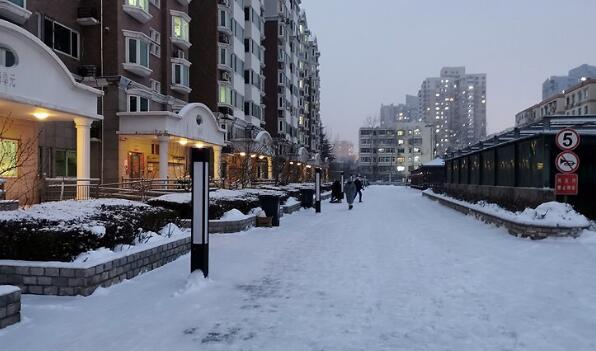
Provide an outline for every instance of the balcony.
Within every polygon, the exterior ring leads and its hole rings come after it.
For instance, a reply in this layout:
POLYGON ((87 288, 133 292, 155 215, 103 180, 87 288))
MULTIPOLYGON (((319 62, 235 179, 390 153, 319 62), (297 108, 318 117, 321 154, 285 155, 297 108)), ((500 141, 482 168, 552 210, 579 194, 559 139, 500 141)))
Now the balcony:
POLYGON ((218 35, 218 41, 220 44, 229 45, 231 44, 231 40, 230 35, 220 32, 218 35))
POLYGON ((172 90, 181 94, 188 94, 193 90, 189 87, 181 84, 172 84, 171 87, 172 90))
POLYGON ((222 6, 228 8, 232 5, 230 5, 230 0, 218 0, 217 2, 219 6, 222 6))
POLYGON ((123 63, 123 69, 141 77, 148 77, 154 72, 150 69, 142 65, 134 63, 123 63))
POLYGON ((144 7, 139 6, 124 4, 123 7, 124 12, 125 12, 129 15, 134 18, 138 21, 144 24, 151 20, 153 16, 149 13, 148 9, 142 8, 144 7))
POLYGON ((77 10, 77 23, 82 26, 90 26, 99 24, 99 20, 98 9, 94 7, 79 7, 77 10))
POLYGON ((177 36, 172 36, 171 39, 172 43, 179 48, 184 50, 188 50, 192 45, 188 40, 181 38, 175 37, 177 36))
POLYGON ((0 17, 21 25, 23 24, 28 20, 32 13, 26 9, 26 0, 0 0, 0 17))
POLYGON ((179 4, 180 3, 182 5, 189 5, 192 0, 177 0, 179 4))

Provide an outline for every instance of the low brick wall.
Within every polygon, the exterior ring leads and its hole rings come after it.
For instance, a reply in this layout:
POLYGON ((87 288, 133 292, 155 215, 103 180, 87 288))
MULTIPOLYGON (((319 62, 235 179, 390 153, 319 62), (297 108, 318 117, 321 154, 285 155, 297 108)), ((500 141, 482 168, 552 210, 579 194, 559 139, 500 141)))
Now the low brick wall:
POLYGON ((291 214, 300 210, 301 208, 301 204, 299 201, 298 203, 291 205, 287 206, 287 205, 282 206, 282 212, 286 214, 291 214))
POLYGON ((20 313, 21 309, 21 292, 19 288, 15 286, 0 285, 0 329, 4 328, 11 325, 18 323, 21 319, 20 313))
POLYGON ((171 262, 190 251, 190 237, 187 237, 125 256, 98 264, 84 265, 73 263, 14 261, 0 261, 0 285, 5 284, 19 286, 24 294, 71 296, 80 295, 89 297, 99 286, 106 287, 116 284, 126 279, 130 279, 145 272, 150 271, 171 262))
POLYGON ((587 228, 579 227, 557 226, 535 225, 517 222, 479 211, 473 208, 464 205, 455 201, 431 194, 427 193, 422 193, 425 197, 438 202, 443 205, 453 209, 466 215, 470 215, 484 222, 507 228, 509 233, 515 236, 529 238, 537 240, 549 237, 553 237, 570 236, 574 237, 578 236, 580 232, 587 228))
MULTIPOLYGON (((235 221, 213 220, 209 220, 209 234, 221 234, 234 233, 244 231, 256 226, 256 216, 251 216, 245 219, 235 221)), ((184 219, 180 221, 180 228, 191 228, 191 219, 184 219)))

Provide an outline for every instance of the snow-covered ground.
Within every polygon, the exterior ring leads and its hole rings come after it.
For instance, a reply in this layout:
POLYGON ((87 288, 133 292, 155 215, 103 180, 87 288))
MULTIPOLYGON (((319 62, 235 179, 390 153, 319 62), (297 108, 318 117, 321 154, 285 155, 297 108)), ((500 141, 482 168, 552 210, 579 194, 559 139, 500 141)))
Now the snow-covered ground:
POLYGON ((271 350, 275 351, 334 350, 484 350, 591 351, 596 349, 596 233, 586 231, 581 239, 553 239, 534 241, 515 238, 498 228, 478 222, 421 196, 419 192, 403 188, 374 186, 366 189, 363 202, 348 212, 346 204, 331 205, 325 202, 322 215, 304 210, 282 218, 281 227, 276 229, 257 228, 237 235, 211 237, 211 278, 206 281, 197 275, 188 277, 189 257, 184 257, 168 265, 108 289, 101 289, 89 298, 23 296, 23 323, 0 331, 1 351, 26 350, 227 350, 271 350))

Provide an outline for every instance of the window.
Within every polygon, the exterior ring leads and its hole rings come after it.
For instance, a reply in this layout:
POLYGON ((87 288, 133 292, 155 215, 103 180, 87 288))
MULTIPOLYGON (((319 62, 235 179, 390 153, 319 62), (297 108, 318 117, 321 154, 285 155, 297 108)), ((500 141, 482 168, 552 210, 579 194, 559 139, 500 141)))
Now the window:
POLYGON ((156 92, 159 93, 161 92, 161 83, 159 81, 151 79, 150 83, 151 85, 151 89, 156 92))
POLYGON ((80 38, 79 33, 46 17, 44 20, 44 41, 46 45, 61 53, 68 55, 77 59, 79 58, 79 50, 80 38))
MULTIPOLYGON (((149 0, 126 0, 126 4, 127 4, 130 6, 141 8, 143 10, 147 12, 149 12, 149 0)), ((159 2, 159 0, 152 0, 152 4, 155 1, 159 2)))
POLYGON ((174 63, 173 66, 173 84, 177 84, 185 86, 185 87, 189 87, 189 67, 186 65, 179 63, 174 63))
POLYGON ((11 67, 15 66, 17 62, 15 54, 13 52, 6 48, 0 47, 0 67, 11 67))
POLYGON ((128 111, 131 112, 145 112, 149 111, 149 102, 148 98, 134 95, 130 95, 129 97, 128 104, 128 111))
POLYGON ((156 57, 160 57, 161 55, 161 34, 157 31, 153 29, 150 29, 150 36, 151 40, 150 47, 150 53, 156 57))
POLYGON ((16 177, 18 174, 17 170, 18 162, 18 140, 0 139, 0 177, 16 177))
POLYGON ((54 166, 55 176, 60 177, 76 177, 76 151, 72 150, 55 150, 55 161, 54 166))
POLYGON ((230 87, 224 86, 220 86, 219 91, 219 103, 223 104, 232 105, 231 91, 230 87))
POLYGON ((181 16, 173 16, 172 19, 172 34, 174 38, 181 39, 179 40, 189 41, 189 21, 181 16))
POLYGON ((149 46, 147 42, 143 40, 137 38, 127 37, 126 39, 127 45, 126 50, 127 48, 126 61, 128 63, 138 64, 140 65, 149 68, 149 46))

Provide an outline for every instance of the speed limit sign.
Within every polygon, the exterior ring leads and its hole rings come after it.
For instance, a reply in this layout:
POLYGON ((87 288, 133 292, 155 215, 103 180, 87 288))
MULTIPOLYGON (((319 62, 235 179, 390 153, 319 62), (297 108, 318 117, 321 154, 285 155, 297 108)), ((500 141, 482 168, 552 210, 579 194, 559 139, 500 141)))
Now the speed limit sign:
POLYGON ((556 139, 557 146, 564 151, 570 151, 575 149, 579 146, 580 142, 580 136, 577 131, 573 129, 568 128, 562 130, 557 134, 556 139))

